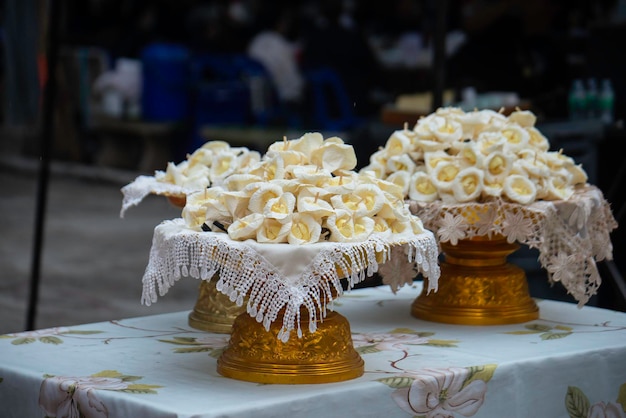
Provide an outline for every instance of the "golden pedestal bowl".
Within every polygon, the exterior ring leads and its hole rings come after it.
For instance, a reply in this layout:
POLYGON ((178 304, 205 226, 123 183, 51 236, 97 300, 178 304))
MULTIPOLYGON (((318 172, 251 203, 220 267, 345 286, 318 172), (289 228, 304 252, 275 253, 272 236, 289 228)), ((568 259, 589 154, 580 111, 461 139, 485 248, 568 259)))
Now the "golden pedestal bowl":
POLYGON ((233 324, 238 315, 246 312, 246 302, 240 307, 230 300, 228 296, 221 293, 216 289, 217 274, 209 281, 202 280, 199 287, 199 295, 193 310, 189 315, 188 320, 189 326, 204 331, 227 334, 230 333, 233 324))
MULTIPOLYGON (((492 237, 477 237, 460 241, 455 245, 442 242, 441 246, 445 260, 440 263, 441 273, 437 292, 427 294, 425 290, 416 298, 411 307, 412 315, 421 319, 437 322, 467 325, 493 325, 519 323, 538 319, 539 315, 538 307, 530 296, 525 272, 520 268, 507 262, 507 257, 520 247, 516 244, 508 243, 505 237, 500 235, 492 237)), ((429 288, 425 277, 424 289, 429 288)))
POLYGON ((353 346, 350 328, 348 320, 336 312, 329 312, 326 318, 317 321, 317 330, 311 334, 309 330, 308 312, 302 307, 301 316, 302 338, 292 334, 287 342, 283 342, 277 337, 281 327, 282 319, 280 315, 271 325, 269 331, 247 313, 240 314, 234 323, 228 348, 223 353, 217 361, 217 371, 223 376, 240 380, 262 383, 289 384, 305 384, 337 382, 356 378, 364 374, 364 362, 353 346))

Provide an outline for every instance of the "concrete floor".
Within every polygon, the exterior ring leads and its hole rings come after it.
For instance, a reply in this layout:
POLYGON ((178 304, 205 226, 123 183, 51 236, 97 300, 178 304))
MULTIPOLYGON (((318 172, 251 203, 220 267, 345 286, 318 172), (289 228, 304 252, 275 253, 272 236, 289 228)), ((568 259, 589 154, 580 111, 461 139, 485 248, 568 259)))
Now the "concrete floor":
MULTIPOLYGON (((154 227, 163 220, 181 216, 179 211, 162 198, 150 196, 139 205, 128 210, 123 220, 119 216, 122 199, 120 188, 135 178, 136 173, 52 164, 49 186, 36 322, 35 329, 102 321, 192 309, 197 295, 198 281, 185 277, 156 303, 148 307, 141 304, 141 279, 148 261, 154 227)), ((37 164, 33 161, 11 159, 10 163, 0 163, 0 334, 23 331, 25 327, 33 253, 37 186, 37 164)))

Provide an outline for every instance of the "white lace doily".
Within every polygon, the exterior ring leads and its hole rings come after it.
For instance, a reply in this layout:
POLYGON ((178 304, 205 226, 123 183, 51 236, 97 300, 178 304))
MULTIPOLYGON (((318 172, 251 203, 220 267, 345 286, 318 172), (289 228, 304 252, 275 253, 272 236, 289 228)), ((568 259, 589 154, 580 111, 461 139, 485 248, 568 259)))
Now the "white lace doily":
POLYGON ((144 198, 150 194, 169 196, 184 196, 198 190, 195 189, 182 187, 183 186, 158 181, 154 176, 141 175, 137 177, 134 181, 121 188, 123 195, 122 207, 119 216, 123 218, 125 213, 130 207, 138 205, 144 198))
POLYGON ((504 235, 509 243, 518 242, 539 250, 539 262, 547 270, 550 282, 561 282, 565 288, 582 306, 595 294, 602 281, 595 262, 612 258, 612 244, 610 240, 610 232, 617 227, 617 223, 601 191, 596 186, 586 185, 577 189, 574 195, 568 201, 537 201, 528 205, 507 202, 499 199, 484 203, 444 204, 440 201, 429 203, 409 202, 411 212, 419 217, 423 222, 425 227, 436 234, 438 241, 449 242, 454 245, 460 240, 479 236, 504 235))
MULTIPOLYGON (((326 317, 327 302, 342 295, 343 291, 340 280, 347 274, 349 288, 378 271, 377 253, 382 255, 383 264, 390 258, 391 248, 404 247, 408 262, 416 264, 417 271, 429 278, 429 290, 436 290, 440 272, 438 262, 438 248, 434 235, 429 231, 419 234, 395 234, 392 240, 373 235, 366 241, 354 243, 323 242, 299 246, 284 244, 261 244, 254 241, 233 241, 225 233, 201 232, 187 228, 182 218, 163 222, 155 228, 148 266, 143 277, 142 303, 149 305, 157 301, 157 291, 162 297, 179 278, 188 276, 210 281, 215 273, 220 272, 216 288, 240 306, 248 295, 247 312, 268 329, 281 309, 285 309, 282 327, 279 337, 286 342, 291 331, 297 329, 298 336, 302 335, 300 324, 300 306, 306 307, 309 313, 311 332, 315 331, 315 319, 326 317)), ((407 277, 384 277, 384 281, 395 291, 407 282, 407 277)))

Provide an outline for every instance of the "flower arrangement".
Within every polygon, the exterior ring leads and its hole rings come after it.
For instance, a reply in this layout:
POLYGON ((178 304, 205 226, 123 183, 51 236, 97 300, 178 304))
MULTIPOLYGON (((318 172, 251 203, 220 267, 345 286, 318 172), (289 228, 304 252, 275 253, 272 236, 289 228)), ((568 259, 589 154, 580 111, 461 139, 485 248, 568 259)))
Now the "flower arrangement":
POLYGON ((308 133, 297 139, 278 141, 269 146, 267 153, 258 161, 249 163, 244 167, 237 158, 221 159, 219 171, 230 175, 221 177, 222 183, 188 195, 182 216, 188 227, 208 231, 227 233, 230 239, 241 241, 251 239, 261 243, 287 243, 295 245, 310 244, 322 241, 339 242, 362 242, 373 234, 384 237, 401 233, 419 234, 424 232, 421 220, 411 213, 405 201, 402 188, 391 182, 380 179, 368 172, 358 173, 354 171, 357 161, 353 147, 338 137, 325 138, 319 133, 308 133))
POLYGON ((545 136, 535 127, 536 117, 532 112, 517 110, 507 116, 491 110, 478 110, 466 112, 458 108, 445 107, 419 120, 412 130, 406 127, 393 133, 383 148, 371 155, 370 164, 360 170, 399 185, 407 198, 419 202, 432 202, 439 199, 445 204, 480 202, 501 198, 506 201, 526 205, 538 200, 567 200, 574 194, 575 186, 587 183, 587 176, 581 165, 577 165, 572 158, 560 152, 549 151, 549 143, 545 136))
POLYGON ((187 155, 186 159, 177 164, 169 161, 165 171, 156 171, 154 176, 157 182, 166 183, 179 186, 186 189, 202 190, 215 184, 219 184, 228 176, 241 170, 245 167, 260 160, 260 152, 252 151, 245 147, 232 147, 225 141, 209 141, 192 153, 187 155))

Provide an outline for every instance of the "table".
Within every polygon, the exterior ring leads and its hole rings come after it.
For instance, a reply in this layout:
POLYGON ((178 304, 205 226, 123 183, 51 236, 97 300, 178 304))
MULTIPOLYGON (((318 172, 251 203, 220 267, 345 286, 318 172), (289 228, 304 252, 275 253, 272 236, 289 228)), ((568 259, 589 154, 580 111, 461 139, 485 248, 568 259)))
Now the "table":
POLYGON ((134 163, 128 161, 132 153, 129 152, 129 138, 139 140, 140 155, 137 169, 143 172, 151 173, 155 170, 164 169, 171 157, 170 145, 176 126, 175 122, 153 122, 147 121, 118 119, 101 115, 94 115, 89 129, 100 138, 101 146, 97 159, 98 164, 104 166, 118 166, 125 163, 133 167, 134 163))
POLYGON ((350 320, 355 345, 365 362, 365 374, 357 379, 337 383, 313 385, 263 385, 224 378, 216 373, 216 359, 227 343, 227 335, 207 333, 190 328, 186 322, 189 311, 4 335, 0 337, 0 415, 4 417, 32 417, 53 416, 80 407, 86 417, 280 417, 358 416, 363 417, 550 417, 624 417, 626 404, 626 314, 586 306, 580 309, 573 304, 539 299, 540 319, 529 323, 498 326, 461 326, 422 321, 410 316, 410 305, 421 289, 420 281, 393 294, 388 286, 352 290, 335 302, 335 309, 350 320))

